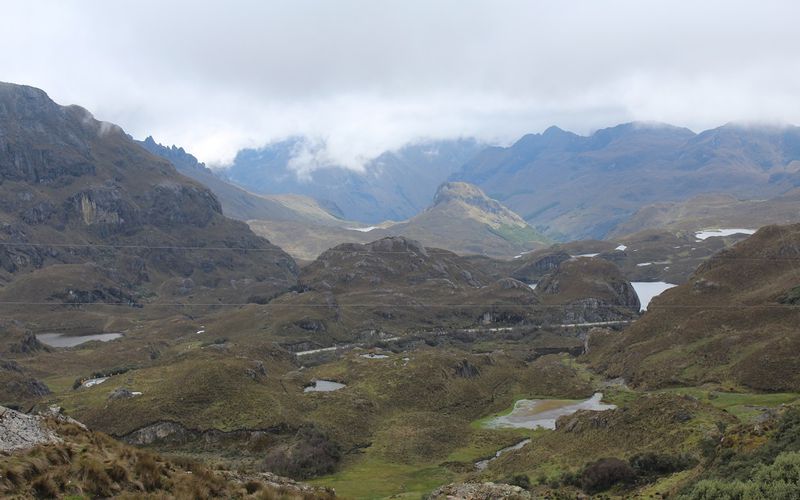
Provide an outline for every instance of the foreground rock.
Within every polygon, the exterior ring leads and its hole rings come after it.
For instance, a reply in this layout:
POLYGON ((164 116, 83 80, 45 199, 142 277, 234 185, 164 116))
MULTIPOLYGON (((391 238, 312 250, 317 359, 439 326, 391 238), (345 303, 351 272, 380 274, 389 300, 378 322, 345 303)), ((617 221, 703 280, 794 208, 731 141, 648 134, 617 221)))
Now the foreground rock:
POLYGON ((63 414, 60 408, 53 406, 40 415, 29 415, 0 406, 0 498, 59 498, 63 497, 102 498, 123 496, 127 498, 248 498, 325 499, 335 497, 333 490, 314 487, 269 473, 254 473, 248 474, 225 471, 214 471, 201 464, 188 459, 173 462, 157 454, 129 446, 101 433, 92 432, 78 422, 63 414))
POLYGON ((509 499, 532 499, 531 493, 521 487, 505 484, 487 482, 485 483, 463 483, 451 484, 438 488, 428 497, 432 500, 455 499, 482 500, 509 499))
POLYGON ((0 453, 29 448, 40 444, 61 442, 60 438, 44 424, 44 417, 36 415, 29 415, 4 407, 0 406, 0 453))

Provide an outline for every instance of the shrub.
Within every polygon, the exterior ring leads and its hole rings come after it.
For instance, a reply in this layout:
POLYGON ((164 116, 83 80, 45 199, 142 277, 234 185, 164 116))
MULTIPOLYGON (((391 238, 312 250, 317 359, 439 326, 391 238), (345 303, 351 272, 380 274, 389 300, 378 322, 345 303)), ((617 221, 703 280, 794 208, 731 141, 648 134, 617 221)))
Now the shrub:
POLYGON ((91 458, 85 458, 80 461, 79 470, 80 477, 88 490, 92 491, 95 495, 103 497, 108 497, 113 494, 112 487, 113 482, 104 469, 101 463, 91 458))
POLYGON ((248 494, 253 494, 262 489, 265 486, 259 481, 254 480, 250 480, 245 483, 245 488, 248 494))
POLYGON ((151 455, 146 453, 140 453, 135 466, 134 471, 145 488, 146 490, 151 491, 162 488, 161 467, 151 455))
POLYGON ((586 466, 580 476, 580 484, 582 489, 588 493, 596 493, 606 490, 619 483, 630 483, 635 479, 636 474, 632 467, 626 462, 616 458, 603 458, 586 466))
POLYGON ((127 468, 119 463, 115 462, 106 468, 106 472, 111 479, 118 483, 127 482, 129 479, 128 472, 127 468))
POLYGON ((528 490, 531 488, 531 484, 530 480, 528 476, 523 474, 518 474, 505 479, 503 482, 510 485, 517 486, 526 490, 528 490))
POLYGON ((652 452, 648 452, 635 455, 629 459, 629 463, 638 476, 655 476, 669 474, 689 468, 695 465, 696 461, 691 457, 687 455, 680 455, 660 454, 652 452))
POLYGON ((304 479, 314 476, 333 472, 341 457, 340 447, 336 443, 329 439, 327 435, 312 425, 304 425, 298 430, 291 443, 278 447, 269 452, 263 463, 264 470, 298 479, 304 479))
POLYGON ((40 477, 33 482, 32 485, 33 490, 36 496, 40 498, 58 498, 61 492, 58 486, 50 474, 40 477))
POLYGON ((746 482, 737 480, 717 479, 700 481, 691 488, 688 493, 681 497, 687 500, 703 500, 718 499, 722 500, 795 499, 800 498, 800 452, 787 452, 778 456, 772 464, 759 466, 751 480, 746 482))

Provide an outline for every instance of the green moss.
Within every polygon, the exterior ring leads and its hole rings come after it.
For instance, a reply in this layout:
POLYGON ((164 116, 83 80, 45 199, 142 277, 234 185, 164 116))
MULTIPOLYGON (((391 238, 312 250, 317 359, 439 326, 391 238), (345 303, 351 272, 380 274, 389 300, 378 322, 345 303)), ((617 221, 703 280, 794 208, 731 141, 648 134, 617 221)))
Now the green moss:
POLYGON ((454 480, 454 474, 446 469, 436 465, 407 465, 387 462, 369 454, 338 473, 313 480, 311 484, 331 487, 336 490, 337 498, 350 499, 376 499, 392 496, 396 498, 413 498, 417 499, 441 485, 454 480))

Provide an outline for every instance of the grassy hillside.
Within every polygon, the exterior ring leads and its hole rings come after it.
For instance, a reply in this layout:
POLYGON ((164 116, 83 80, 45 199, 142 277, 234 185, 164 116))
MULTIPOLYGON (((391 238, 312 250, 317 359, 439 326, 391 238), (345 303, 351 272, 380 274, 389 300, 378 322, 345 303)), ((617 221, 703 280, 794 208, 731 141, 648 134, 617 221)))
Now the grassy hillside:
POLYGON ((702 265, 686 284, 668 291, 654 301, 642 319, 621 334, 594 338, 590 352, 592 365, 612 376, 622 376, 634 383, 652 387, 660 387, 677 384, 688 385, 714 382, 774 391, 799 390, 800 382, 795 351, 800 338, 797 334, 798 309, 795 304, 794 291, 798 285, 797 263, 800 258, 800 225, 764 227, 751 237, 716 255, 702 265))

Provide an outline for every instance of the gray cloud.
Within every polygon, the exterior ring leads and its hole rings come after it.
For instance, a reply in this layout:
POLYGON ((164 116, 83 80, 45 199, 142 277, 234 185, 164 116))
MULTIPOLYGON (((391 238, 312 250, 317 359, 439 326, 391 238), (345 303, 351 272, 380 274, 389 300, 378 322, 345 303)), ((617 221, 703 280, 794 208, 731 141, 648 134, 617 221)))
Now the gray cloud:
POLYGON ((553 124, 581 133, 627 120, 656 120, 702 129, 730 121, 800 122, 800 32, 796 28, 800 5, 793 1, 531 1, 404 0, 400 1, 219 1, 110 1, 4 2, 0 79, 42 87, 61 103, 80 103, 101 119, 117 123, 138 138, 151 133, 161 141, 183 145, 210 164, 225 164, 242 147, 257 146, 292 135, 307 135, 324 144, 296 161, 301 171, 332 160, 358 169, 365 159, 408 142, 426 138, 474 136, 493 142, 506 142, 553 124))

